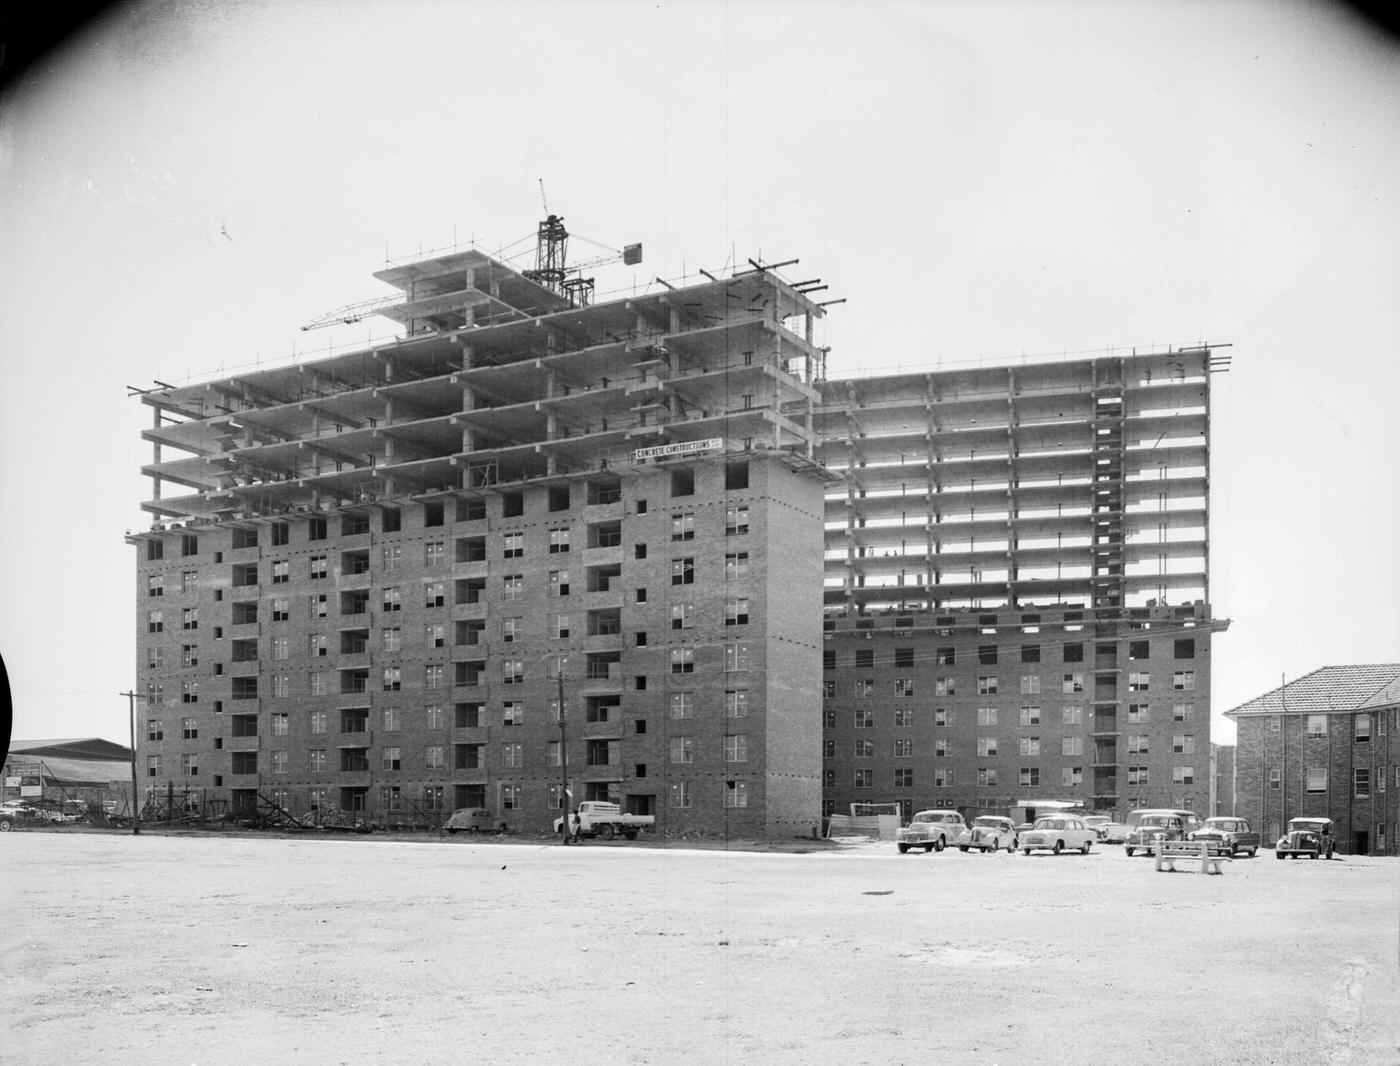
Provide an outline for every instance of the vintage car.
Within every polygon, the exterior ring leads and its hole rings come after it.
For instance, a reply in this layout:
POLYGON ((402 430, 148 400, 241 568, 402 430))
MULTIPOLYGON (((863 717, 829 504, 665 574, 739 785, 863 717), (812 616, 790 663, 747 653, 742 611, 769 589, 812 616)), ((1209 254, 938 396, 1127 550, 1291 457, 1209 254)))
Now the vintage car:
POLYGON ((1125 824, 1113 821, 1109 821, 1096 826, 1100 842, 1106 844, 1124 844, 1130 835, 1131 829, 1125 824))
POLYGON ((1095 838, 1095 833, 1080 817, 1072 815, 1056 815, 1038 818, 1031 830, 1020 835, 1019 845, 1023 855, 1029 855, 1034 850, 1049 850, 1057 854, 1063 851, 1076 849, 1087 855, 1095 838))
POLYGON ((1232 855, 1246 851, 1251 857, 1256 854, 1259 846, 1259 835, 1253 831, 1248 821, 1241 817, 1208 817, 1201 827, 1188 835, 1188 839, 1207 842, 1210 852, 1232 855))
POLYGON ((1099 828, 1112 820, 1105 815, 1083 815, 1082 818, 1085 824, 1095 832, 1096 840, 1103 840, 1099 828))
POLYGON ((1277 841, 1275 854, 1277 858, 1309 856, 1314 859, 1321 857, 1332 858, 1335 845, 1332 820, 1327 818, 1295 818, 1289 821, 1286 834, 1277 841))
POLYGON ((1017 846, 1017 836, 1015 827, 1009 818, 994 816, 980 816, 975 818, 970 829, 963 832, 957 839, 957 846, 961 852, 976 850, 984 852, 994 852, 1004 848, 1009 851, 1014 851, 1017 846))
POLYGON ((450 834, 464 831, 470 833, 493 832, 502 826, 488 808, 464 808, 455 810, 444 824, 443 829, 450 834))
POLYGON ((1147 856, 1155 855, 1156 845, 1163 841, 1184 839, 1201 826, 1200 819, 1191 811, 1176 809, 1142 809, 1133 812, 1134 824, 1124 844, 1126 855, 1130 857, 1140 850, 1147 856))
POLYGON ((968 828, 961 814, 954 810, 926 810, 917 813, 910 824, 899 829, 896 838, 898 851, 902 854, 916 847, 922 847, 926 853, 934 850, 941 851, 948 845, 956 842, 961 834, 968 828))
POLYGON ((26 800, 7 800, 0 803, 0 831, 8 831, 18 826, 31 827, 44 824, 44 820, 41 814, 32 803, 26 800))

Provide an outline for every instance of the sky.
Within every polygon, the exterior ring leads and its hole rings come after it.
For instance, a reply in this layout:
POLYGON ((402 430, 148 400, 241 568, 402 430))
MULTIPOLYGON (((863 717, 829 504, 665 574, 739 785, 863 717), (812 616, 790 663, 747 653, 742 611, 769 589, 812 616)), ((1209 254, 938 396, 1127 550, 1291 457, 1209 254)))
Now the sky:
POLYGON ((803 2, 499 3, 168 0, 125 4, 30 70, 0 97, 0 647, 10 677, 16 738, 100 736, 127 741, 127 690, 135 685, 135 556, 124 534, 147 527, 149 409, 127 391, 287 363, 392 333, 388 322, 303 332, 298 327, 339 306, 390 291, 370 276, 389 259, 474 243, 489 254, 532 236, 545 208, 566 218, 574 259, 641 241, 644 264, 598 268, 600 296, 746 261, 801 259, 788 276, 823 279, 833 305, 817 339, 830 347, 829 375, 1006 364, 1053 354, 1229 343, 1230 370, 1213 378, 1210 600, 1230 628, 1213 642, 1213 740, 1234 740, 1224 711, 1323 664, 1400 662, 1400 47, 1344 5, 1271 2, 803 2))

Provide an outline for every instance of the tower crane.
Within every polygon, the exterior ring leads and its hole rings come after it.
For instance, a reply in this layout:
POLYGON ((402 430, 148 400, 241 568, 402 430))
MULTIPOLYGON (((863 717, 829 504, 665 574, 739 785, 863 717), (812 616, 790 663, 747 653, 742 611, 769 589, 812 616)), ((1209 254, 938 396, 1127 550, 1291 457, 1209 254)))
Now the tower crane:
MULTIPOLYGON (((520 272, 523 276, 564 298, 574 307, 586 307, 592 303, 595 289, 595 278, 583 276, 582 271, 617 262, 633 265, 642 262, 642 244, 626 244, 620 251, 583 237, 578 238, 605 249, 608 253, 573 264, 566 264, 569 235, 562 217, 549 212, 543 182, 540 178, 540 191, 546 218, 537 225, 536 267, 520 272)), ((323 315, 302 326, 303 331, 334 325, 358 322, 404 301, 404 295, 400 293, 352 303, 323 315)))
POLYGON ((536 262, 535 269, 523 271, 523 275, 566 299, 575 307, 585 307, 592 303, 596 279, 583 277, 581 271, 620 261, 630 266, 642 262, 642 247, 640 243, 627 245, 621 250, 608 248, 609 254, 566 266, 568 235, 563 218, 549 211, 542 177, 539 181, 543 208, 547 217, 538 224, 536 262))

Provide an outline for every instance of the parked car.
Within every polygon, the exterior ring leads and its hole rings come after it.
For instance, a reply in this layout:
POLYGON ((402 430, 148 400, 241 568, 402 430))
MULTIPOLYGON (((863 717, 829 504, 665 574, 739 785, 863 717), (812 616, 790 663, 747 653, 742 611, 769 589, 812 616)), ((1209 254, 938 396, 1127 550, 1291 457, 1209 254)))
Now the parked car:
POLYGON ((1155 854, 1156 846, 1163 841, 1184 839, 1201 826, 1200 820, 1192 811, 1177 809, 1143 809, 1132 813, 1135 823, 1124 843, 1126 855, 1130 857, 1138 850, 1149 856, 1155 854))
POLYGON ((501 826, 490 809, 479 807, 456 809, 445 823, 443 827, 447 833, 452 834, 463 831, 473 833, 496 831, 501 826))
POLYGON ((44 820, 41 814, 32 804, 24 800, 8 800, 0 802, 0 831, 8 831, 18 826, 34 826, 42 824, 44 820))
POLYGON ((1099 826, 1097 830, 1100 838, 1100 842, 1106 844, 1124 844, 1132 831, 1128 825, 1114 821, 1109 821, 1099 826))
POLYGON ((1332 820, 1327 818, 1295 818, 1289 821, 1287 831, 1277 842, 1275 854, 1280 861, 1286 857, 1298 858, 1306 855, 1314 859, 1324 856, 1328 859, 1332 858, 1335 845, 1332 820))
POLYGON ((1017 846, 1017 836, 1015 827, 1009 818, 996 816, 980 816, 975 818, 970 829, 964 831, 957 839, 957 845, 960 851, 965 852, 975 849, 984 852, 994 852, 1003 848, 1013 852, 1017 846))
POLYGON ((948 845, 957 841, 968 828, 962 815, 954 810, 926 810, 917 813, 910 824, 899 829, 896 838, 898 851, 902 854, 915 847, 922 847, 926 853, 934 850, 941 851, 948 845))
POLYGON ((1081 815, 1082 819, 1087 827, 1095 831, 1096 839, 1099 839, 1099 827, 1103 824, 1108 822, 1112 819, 1105 815, 1081 815))
POLYGON ((1251 857, 1256 854, 1259 846, 1259 835, 1253 831, 1248 821, 1242 817, 1208 817, 1201 827, 1188 835, 1188 839, 1207 842, 1211 851, 1231 855, 1246 851, 1251 857))
POLYGON ((1038 818, 1032 829, 1020 836, 1019 844, 1023 855, 1029 855, 1034 850, 1050 850, 1057 854, 1065 850, 1077 849, 1088 855, 1096 835, 1079 816, 1057 815, 1038 818))

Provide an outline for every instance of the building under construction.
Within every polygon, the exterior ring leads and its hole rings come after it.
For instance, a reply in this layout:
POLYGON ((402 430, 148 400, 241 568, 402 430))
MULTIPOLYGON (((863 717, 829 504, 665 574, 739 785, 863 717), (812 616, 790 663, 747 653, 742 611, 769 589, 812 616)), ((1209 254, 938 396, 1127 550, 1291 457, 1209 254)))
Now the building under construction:
POLYGON ((1108 809, 1170 798, 1199 806, 1208 781, 1210 612, 1207 591, 1207 441, 1211 351, 1205 348, 991 369, 830 381, 813 335, 816 283, 791 283, 765 264, 599 302, 574 274, 519 271, 474 249, 389 267, 375 275, 400 293, 331 316, 385 315, 404 327, 399 339, 318 360, 140 394, 152 411, 151 529, 138 533, 139 664, 148 709, 139 763, 152 791, 226 799, 233 809, 435 826, 454 807, 489 807, 517 830, 546 830, 568 794, 654 816, 661 833, 809 834, 827 810, 862 801, 987 809, 1048 792, 1108 809))

